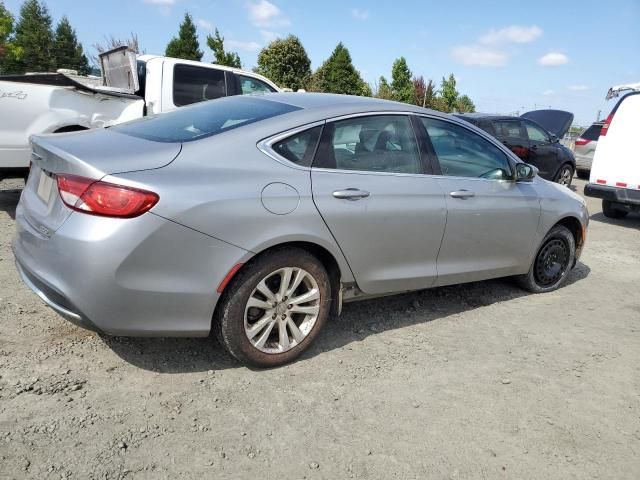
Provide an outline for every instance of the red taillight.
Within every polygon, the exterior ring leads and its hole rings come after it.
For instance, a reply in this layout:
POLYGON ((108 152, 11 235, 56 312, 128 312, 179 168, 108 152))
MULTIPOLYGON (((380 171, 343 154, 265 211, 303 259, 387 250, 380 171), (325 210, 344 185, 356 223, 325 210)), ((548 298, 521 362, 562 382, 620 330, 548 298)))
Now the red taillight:
POLYGON ((81 212, 94 215, 123 218, 131 218, 139 216, 151 209, 159 201, 159 196, 155 193, 131 187, 104 182, 74 175, 58 175, 57 180, 60 197, 69 208, 81 212))
POLYGON ((580 137, 575 140, 575 145, 580 146, 582 146, 587 144, 592 140, 581 138, 583 137, 580 137))
POLYGON ((606 136, 607 133, 612 121, 614 116, 614 112, 612 112, 607 118, 604 123, 601 130, 600 136, 606 136))

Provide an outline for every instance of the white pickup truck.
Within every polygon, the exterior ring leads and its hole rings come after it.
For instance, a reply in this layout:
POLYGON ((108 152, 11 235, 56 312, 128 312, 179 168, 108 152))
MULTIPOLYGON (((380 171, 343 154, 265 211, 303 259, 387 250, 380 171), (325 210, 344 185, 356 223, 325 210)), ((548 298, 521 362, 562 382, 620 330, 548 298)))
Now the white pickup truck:
POLYGON ((218 65, 151 55, 136 55, 124 46, 101 54, 102 78, 77 76, 67 70, 51 73, 0 77, 0 178, 18 178, 27 176, 30 159, 29 137, 35 134, 68 132, 103 127, 172 110, 185 105, 230 95, 280 91, 278 87, 266 78, 254 73, 218 65))

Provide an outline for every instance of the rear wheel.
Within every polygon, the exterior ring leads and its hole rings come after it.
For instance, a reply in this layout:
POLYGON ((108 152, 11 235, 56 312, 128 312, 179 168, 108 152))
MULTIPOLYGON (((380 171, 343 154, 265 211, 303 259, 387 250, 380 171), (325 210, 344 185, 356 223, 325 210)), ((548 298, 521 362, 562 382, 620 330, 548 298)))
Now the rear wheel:
POLYGON ((258 367, 272 367, 282 365, 295 359, 311 344, 328 318, 331 302, 331 290, 329 276, 320 261, 305 250, 292 248, 268 253, 247 264, 227 287, 222 297, 214 319, 214 329, 221 344, 239 361, 258 367))
POLYGON ((606 217, 616 219, 620 219, 626 217, 629 212, 615 208, 613 203, 607 200, 602 200, 602 206, 603 212, 606 217))
POLYGON ((559 170, 555 178, 555 182, 568 187, 571 185, 573 176, 573 168, 568 164, 564 164, 559 170))
POLYGON ((575 240, 572 233, 565 227, 561 225, 555 225, 545 237, 527 274, 515 278, 521 287, 533 293, 542 293, 555 290, 562 284, 573 265, 575 260, 575 240))

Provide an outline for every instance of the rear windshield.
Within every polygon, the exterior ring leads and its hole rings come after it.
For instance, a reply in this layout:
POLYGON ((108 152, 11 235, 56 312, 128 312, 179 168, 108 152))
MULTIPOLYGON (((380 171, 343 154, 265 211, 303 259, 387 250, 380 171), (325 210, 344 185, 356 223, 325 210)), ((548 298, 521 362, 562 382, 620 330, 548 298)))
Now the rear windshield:
POLYGON ((121 133, 153 141, 164 142, 187 142, 225 132, 246 125, 301 109, 292 105, 261 99, 237 96, 205 102, 156 116, 149 117, 118 125, 109 128, 121 133))
POLYGON ((602 127, 602 124, 595 124, 593 125, 592 125, 583 132, 580 136, 582 138, 588 140, 593 141, 598 139, 600 135, 602 127))

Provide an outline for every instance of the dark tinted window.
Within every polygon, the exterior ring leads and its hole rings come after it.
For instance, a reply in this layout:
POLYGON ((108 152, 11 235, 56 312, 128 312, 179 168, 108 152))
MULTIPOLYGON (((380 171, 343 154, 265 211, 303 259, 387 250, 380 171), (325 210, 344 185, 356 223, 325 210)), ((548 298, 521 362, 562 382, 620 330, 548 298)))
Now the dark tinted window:
POLYGON ((511 138, 519 138, 524 135, 521 135, 521 122, 517 121, 501 120, 494 120, 493 123, 494 128, 498 137, 511 138))
POLYGON ((421 118, 424 124, 437 155, 441 170, 443 175, 452 176, 498 179, 508 179, 512 176, 510 164, 505 153, 485 139, 466 128, 446 121, 427 118, 421 118))
POLYGON ((173 97, 175 106, 183 106, 207 100, 217 99, 226 95, 226 91, 224 71, 217 69, 177 64, 174 68, 174 76, 173 97))
POLYGON ((322 126, 318 126, 293 135, 272 145, 273 150, 283 157, 292 162, 304 166, 310 166, 322 128, 322 126))
POLYGON ((289 113, 300 108, 279 102, 269 101, 253 97, 235 96, 180 109, 157 116, 147 117, 127 123, 110 127, 114 130, 126 134, 154 141, 167 142, 185 142, 213 135, 279 115, 289 113))
POLYGON ((146 90, 146 62, 138 60, 137 63, 137 72, 139 83, 139 88, 136 94, 144 98, 146 90))
POLYGON ((380 115, 365 117, 357 117, 328 124, 325 131, 322 148, 319 149, 315 166, 345 170, 353 170, 379 172, 412 173, 422 173, 421 162, 413 130, 408 117, 397 115, 380 115))
POLYGON ((602 126, 602 124, 595 124, 593 125, 592 125, 583 132, 580 136, 581 138, 593 141, 594 140, 598 140, 601 132, 602 126))
POLYGON ((237 75, 240 84, 241 94, 265 93, 276 92, 273 88, 264 82, 255 78, 241 75, 237 75))

